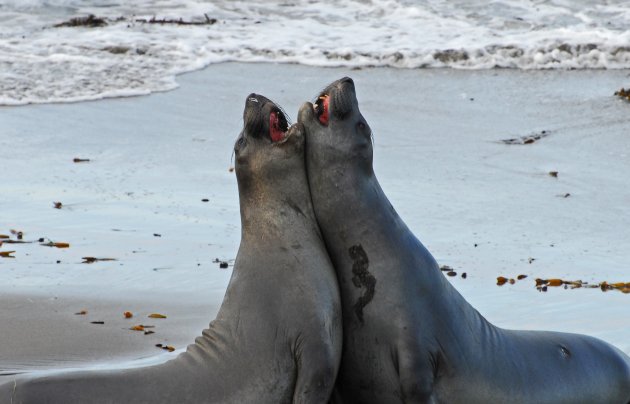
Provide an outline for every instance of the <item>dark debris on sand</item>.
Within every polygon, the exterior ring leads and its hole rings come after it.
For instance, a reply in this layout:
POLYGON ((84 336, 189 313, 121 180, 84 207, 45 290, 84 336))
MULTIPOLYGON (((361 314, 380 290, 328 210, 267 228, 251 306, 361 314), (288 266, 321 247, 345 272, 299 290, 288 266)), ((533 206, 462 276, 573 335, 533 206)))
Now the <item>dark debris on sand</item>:
POLYGON ((615 92, 614 95, 626 100, 626 101, 630 101, 630 88, 626 89, 625 88, 621 88, 620 90, 615 92))
POLYGON ((531 144, 541 139, 550 135, 550 131, 542 130, 541 132, 535 133, 517 138, 504 139, 500 141, 505 144, 514 145, 522 145, 531 144))

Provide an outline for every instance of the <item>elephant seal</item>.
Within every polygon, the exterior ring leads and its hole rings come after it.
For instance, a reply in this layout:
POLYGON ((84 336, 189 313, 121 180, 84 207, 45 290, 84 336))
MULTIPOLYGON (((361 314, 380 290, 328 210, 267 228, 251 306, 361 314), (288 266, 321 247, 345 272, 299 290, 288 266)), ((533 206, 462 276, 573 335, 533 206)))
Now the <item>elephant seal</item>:
POLYGON ((359 110, 353 80, 344 78, 329 85, 320 95, 316 104, 306 103, 301 107, 298 120, 305 127, 307 172, 316 216, 339 280, 343 314, 343 354, 334 396, 334 402, 370 403, 628 403, 630 399, 630 362, 627 356, 609 344, 591 337, 557 332, 505 330, 492 325, 469 304, 445 278, 432 256, 401 220, 383 192, 374 174, 372 163, 373 153, 370 128, 359 110))
POLYGON ((242 236, 231 279, 217 317, 186 351, 170 361, 157 366, 111 371, 92 371, 61 373, 45 377, 8 380, 0 390, 0 403, 234 403, 326 403, 333 389, 341 356, 342 332, 340 299, 335 272, 327 255, 312 209, 304 161, 304 134, 300 124, 287 128, 286 116, 276 105, 263 96, 252 94, 247 99, 244 114, 244 128, 235 144, 236 172, 239 190, 242 236))

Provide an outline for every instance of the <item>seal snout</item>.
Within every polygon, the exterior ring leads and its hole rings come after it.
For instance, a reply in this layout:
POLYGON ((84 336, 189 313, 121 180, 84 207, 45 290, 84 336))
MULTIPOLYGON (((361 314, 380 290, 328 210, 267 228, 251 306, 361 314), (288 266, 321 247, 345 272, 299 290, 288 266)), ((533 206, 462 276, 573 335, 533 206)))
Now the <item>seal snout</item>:
POLYGON ((259 138, 267 136, 274 143, 280 142, 286 139, 288 135, 289 123, 286 115, 280 107, 272 101, 261 95, 253 93, 247 96, 246 101, 243 119, 246 133, 254 137, 259 138))
POLYGON ((353 80, 347 76, 333 83, 335 90, 333 93, 334 98, 333 99, 334 108, 333 112, 336 118, 340 119, 344 119, 352 112, 353 108, 357 105, 355 87, 353 80))
POLYGON ((325 126, 328 125, 330 118, 334 117, 338 119, 343 119, 352 112, 353 107, 356 103, 356 99, 354 83, 352 79, 347 76, 332 83, 322 91, 313 105, 314 112, 320 123, 325 126))
POLYGON ((340 79, 337 81, 338 85, 347 84, 352 85, 354 88, 354 83, 352 79, 349 77, 342 77, 344 78, 340 79))
POLYGON ((261 104, 260 103, 259 97, 263 97, 257 94, 253 93, 252 93, 248 95, 246 101, 246 107, 252 104, 257 105, 261 104))

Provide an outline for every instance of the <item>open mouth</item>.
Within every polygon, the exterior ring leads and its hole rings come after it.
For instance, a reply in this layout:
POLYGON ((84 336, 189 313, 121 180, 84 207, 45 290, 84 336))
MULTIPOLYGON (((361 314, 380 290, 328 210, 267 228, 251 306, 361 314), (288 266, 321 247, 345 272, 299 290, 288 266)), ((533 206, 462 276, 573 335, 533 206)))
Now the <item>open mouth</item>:
POLYGON ((327 125, 329 120, 329 95, 325 94, 321 94, 318 98, 314 105, 315 112, 321 124, 327 125))
POLYGON ((286 139, 288 132, 289 127, 288 122, 284 113, 278 109, 274 109, 270 114, 269 119, 269 135, 271 139, 274 143, 282 141, 286 139))

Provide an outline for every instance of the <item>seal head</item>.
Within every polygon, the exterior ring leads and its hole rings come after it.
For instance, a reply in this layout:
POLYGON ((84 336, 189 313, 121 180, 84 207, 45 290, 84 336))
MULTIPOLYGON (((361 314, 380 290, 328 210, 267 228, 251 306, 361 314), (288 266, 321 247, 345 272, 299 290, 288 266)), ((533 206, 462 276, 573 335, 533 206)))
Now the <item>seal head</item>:
POLYGON ((298 122, 304 125, 306 131, 317 144, 316 150, 309 150, 308 153, 314 153, 311 160, 322 169, 332 168, 336 169, 358 167, 367 172, 372 173, 372 161, 373 157, 372 140, 372 131, 359 109, 354 83, 351 78, 345 77, 332 83, 321 92, 314 103, 307 102, 301 107, 298 117, 298 122))
MULTIPOLYGON (((304 171, 304 133, 302 124, 294 124, 290 126, 287 116, 279 106, 264 96, 256 94, 250 94, 246 99, 243 117, 244 126, 235 143, 234 148, 236 162, 235 167, 241 201, 241 213, 243 213, 243 207, 262 196, 271 196, 270 193, 278 194, 278 190, 285 192, 293 192, 286 188, 298 180, 304 171)), ((295 191, 307 189, 303 185, 296 184, 295 191)))

